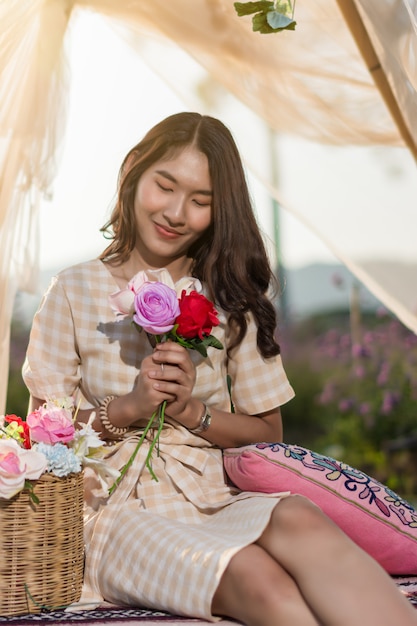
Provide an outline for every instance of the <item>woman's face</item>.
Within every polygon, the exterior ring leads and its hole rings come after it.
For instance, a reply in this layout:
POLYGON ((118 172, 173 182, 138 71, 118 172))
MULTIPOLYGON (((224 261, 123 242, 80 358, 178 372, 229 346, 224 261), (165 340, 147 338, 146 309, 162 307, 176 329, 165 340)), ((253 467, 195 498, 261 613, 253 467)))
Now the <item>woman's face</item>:
POLYGON ((146 265, 153 267, 167 267, 171 262, 186 257, 188 249, 204 232, 210 225, 212 214, 211 206, 212 198, 212 190, 207 157, 195 148, 190 146, 155 163, 143 173, 138 183, 135 196, 134 207, 137 231, 136 240, 136 248, 146 265))

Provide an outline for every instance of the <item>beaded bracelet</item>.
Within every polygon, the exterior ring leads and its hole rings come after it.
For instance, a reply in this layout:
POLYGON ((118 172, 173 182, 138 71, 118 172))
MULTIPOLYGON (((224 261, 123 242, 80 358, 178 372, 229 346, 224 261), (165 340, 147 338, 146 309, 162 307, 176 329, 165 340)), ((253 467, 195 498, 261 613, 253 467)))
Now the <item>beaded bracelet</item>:
POLYGON ((119 437, 121 437, 126 434, 129 429, 128 427, 118 427, 111 423, 108 418, 108 404, 117 397, 113 395, 108 395, 101 404, 99 408, 99 418, 101 423, 108 432, 119 437))

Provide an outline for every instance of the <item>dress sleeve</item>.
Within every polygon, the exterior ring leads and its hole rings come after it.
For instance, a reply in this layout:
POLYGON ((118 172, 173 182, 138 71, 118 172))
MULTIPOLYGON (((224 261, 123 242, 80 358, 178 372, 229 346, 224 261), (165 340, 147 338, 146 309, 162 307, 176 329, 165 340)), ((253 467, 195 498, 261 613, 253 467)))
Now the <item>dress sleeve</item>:
POLYGON ((257 329, 255 322, 251 316, 248 322, 247 332, 243 341, 234 352, 228 364, 228 370, 232 383, 232 397, 237 411, 253 415, 261 413, 282 405, 294 397, 295 393, 287 378, 280 355, 266 359, 259 352, 256 341, 257 329))
POLYGON ((76 344, 72 312, 71 307, 62 284, 58 276, 53 278, 49 288, 45 294, 33 321, 26 357, 22 370, 23 379, 31 394, 36 397, 40 398, 72 396, 80 381, 80 360, 76 344))

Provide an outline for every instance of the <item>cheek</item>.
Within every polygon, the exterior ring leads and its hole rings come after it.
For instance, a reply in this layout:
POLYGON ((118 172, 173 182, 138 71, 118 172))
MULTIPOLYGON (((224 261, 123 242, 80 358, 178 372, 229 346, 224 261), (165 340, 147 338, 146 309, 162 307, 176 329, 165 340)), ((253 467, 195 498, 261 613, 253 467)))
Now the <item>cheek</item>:
POLYGON ((150 186, 146 185, 142 185, 137 188, 135 199, 135 213, 137 217, 144 213, 151 213, 159 208, 155 194, 151 190, 150 186))
POLYGON ((200 212, 194 215, 193 222, 193 228, 196 232, 203 233, 210 226, 211 222, 211 218, 212 212, 210 207, 209 209, 200 211, 200 212))

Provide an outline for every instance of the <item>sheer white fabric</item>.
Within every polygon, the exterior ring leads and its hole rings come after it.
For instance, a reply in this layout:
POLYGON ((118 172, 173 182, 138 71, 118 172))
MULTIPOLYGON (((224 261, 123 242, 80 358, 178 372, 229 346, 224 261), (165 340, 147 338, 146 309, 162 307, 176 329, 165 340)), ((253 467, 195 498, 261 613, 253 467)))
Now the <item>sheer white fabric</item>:
MULTIPOLYGON (((133 0, 0 0, 0 247, 0 413, 4 408, 7 384, 9 328, 14 297, 17 289, 29 290, 35 285, 38 254, 37 226, 39 198, 52 193, 61 142, 65 137, 65 115, 70 87, 64 46, 69 23, 73 26, 84 11, 94 11, 110 20, 130 45, 179 91, 188 95, 191 106, 203 112, 217 114, 214 92, 218 84, 228 93, 230 117, 226 121, 236 136, 249 168, 259 172, 259 164, 251 163, 253 139, 232 111, 244 106, 278 133, 337 146, 407 146, 411 154, 417 155, 417 0, 298 0, 296 7, 297 31, 270 35, 252 33, 251 18, 237 18, 232 0, 133 0), (171 53, 179 47, 203 70, 198 93, 190 77, 171 61, 171 53)), ((275 183, 276 175, 269 167, 270 175, 260 174, 273 196, 288 210, 317 232, 332 249, 410 328, 417 332, 417 305, 411 294, 415 293, 417 258, 411 259, 411 269, 391 275, 370 259, 357 259, 337 219, 331 225, 318 208, 313 214, 310 202, 305 205, 275 183)), ((415 223, 411 207, 395 206, 395 238, 399 258, 402 253, 402 238, 407 238, 415 223)), ((361 207, 360 229, 377 241, 385 226, 378 217, 378 206, 361 207)), ((359 217, 339 208, 336 196, 334 213, 351 222, 359 217)))

